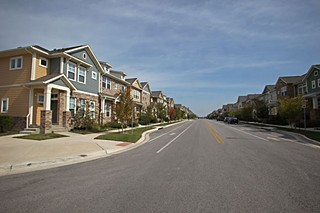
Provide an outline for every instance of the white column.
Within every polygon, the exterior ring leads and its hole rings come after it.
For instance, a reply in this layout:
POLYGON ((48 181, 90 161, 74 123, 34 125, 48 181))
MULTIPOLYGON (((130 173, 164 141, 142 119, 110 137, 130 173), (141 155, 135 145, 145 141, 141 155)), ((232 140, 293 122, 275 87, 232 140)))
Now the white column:
POLYGON ((318 97, 313 97, 313 109, 318 109, 319 108, 318 101, 318 97))
POLYGON ((105 98, 102 98, 101 101, 101 113, 105 114, 105 98))
POLYGON ((64 58, 62 57, 60 57, 60 73, 63 74, 64 62, 64 58))
POLYGON ((52 87, 48 85, 45 89, 44 94, 44 110, 51 110, 51 93, 52 87))
POLYGON ((66 99, 65 104, 66 102, 65 111, 69 111, 70 109, 70 90, 67 90, 66 99))
POLYGON ((36 66, 36 53, 33 53, 32 55, 32 59, 31 74, 31 80, 35 80, 36 66))
POLYGON ((33 88, 30 88, 29 91, 29 121, 28 125, 32 124, 33 122, 33 109, 34 95, 33 88))

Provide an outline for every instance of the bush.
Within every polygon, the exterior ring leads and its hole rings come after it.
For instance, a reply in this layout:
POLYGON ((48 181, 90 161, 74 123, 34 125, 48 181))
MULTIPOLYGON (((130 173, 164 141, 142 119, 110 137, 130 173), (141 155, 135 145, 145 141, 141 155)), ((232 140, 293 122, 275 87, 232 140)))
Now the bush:
POLYGON ((142 114, 139 119, 139 123, 142 125, 146 125, 150 124, 151 120, 146 114, 142 114))
MULTIPOLYGON (((121 123, 115 122, 110 122, 106 124, 108 125, 107 126, 110 128, 121 129, 121 123)), ((128 125, 124 125, 124 128, 128 127, 126 126, 128 125)))
MULTIPOLYGON (((306 123, 306 128, 320 127, 320 120, 307 120, 306 123)), ((304 128, 304 122, 302 121, 298 123, 297 122, 296 127, 300 128, 304 128)))
POLYGON ((13 123, 12 118, 9 116, 0 116, 0 132, 6 132, 12 129, 13 123))

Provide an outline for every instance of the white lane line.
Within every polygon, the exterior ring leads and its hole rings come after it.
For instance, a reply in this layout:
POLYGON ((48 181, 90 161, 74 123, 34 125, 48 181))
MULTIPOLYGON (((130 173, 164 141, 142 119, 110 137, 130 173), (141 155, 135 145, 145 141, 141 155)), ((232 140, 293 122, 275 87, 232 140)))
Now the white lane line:
POLYGON ((267 139, 275 140, 276 141, 281 141, 279 139, 272 137, 267 137, 267 139))
POLYGON ((179 126, 173 129, 168 132, 162 134, 148 141, 150 142, 159 138, 179 128, 180 128, 186 124, 179 126))
POLYGON ((230 126, 229 127, 241 132, 252 136, 265 141, 269 141, 267 139, 257 136, 247 132, 241 130, 230 126))
POLYGON ((163 147, 156 152, 158 154, 164 149, 167 147, 179 137, 190 128, 193 124, 192 124, 188 127, 173 139, 169 142, 163 147))

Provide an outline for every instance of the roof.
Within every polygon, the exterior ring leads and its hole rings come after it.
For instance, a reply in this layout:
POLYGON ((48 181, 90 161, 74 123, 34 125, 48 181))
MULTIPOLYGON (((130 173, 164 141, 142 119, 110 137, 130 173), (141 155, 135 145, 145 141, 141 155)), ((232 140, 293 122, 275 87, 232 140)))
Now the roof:
POLYGON ((267 92, 275 90, 275 85, 266 85, 262 93, 263 94, 267 93, 267 92))
POLYGON ((247 96, 238 96, 237 103, 241 103, 246 101, 247 96))
POLYGON ((67 48, 54 49, 51 51, 49 52, 52 53, 57 53, 64 52, 74 49, 87 46, 88 45, 77 45, 79 46, 65 47, 67 48))
POLYGON ((142 88, 144 88, 148 83, 149 82, 140 82, 142 88))
POLYGON ((48 75, 35 80, 33 80, 29 83, 27 83, 28 85, 41 84, 48 84, 57 80, 60 79, 70 88, 74 90, 76 90, 76 88, 64 74, 50 74, 52 75, 48 75))
POLYGON ((127 74, 121 71, 111 70, 110 69, 110 73, 115 73, 120 74, 126 76, 127 76, 127 74))
POLYGON ((280 79, 287 84, 294 84, 299 82, 303 80, 304 76, 304 75, 302 76, 289 76, 279 77, 279 79, 280 79))
POLYGON ((160 97, 161 93, 163 96, 162 91, 152 91, 151 95, 153 96, 151 97, 160 97))
POLYGON ((132 85, 137 79, 138 78, 130 78, 128 79, 125 80, 132 85))
POLYGON ((316 69, 320 70, 320 65, 319 64, 317 65, 313 65, 309 68, 308 72, 304 75, 304 77, 302 81, 305 81, 310 75, 313 71, 315 69, 316 69))

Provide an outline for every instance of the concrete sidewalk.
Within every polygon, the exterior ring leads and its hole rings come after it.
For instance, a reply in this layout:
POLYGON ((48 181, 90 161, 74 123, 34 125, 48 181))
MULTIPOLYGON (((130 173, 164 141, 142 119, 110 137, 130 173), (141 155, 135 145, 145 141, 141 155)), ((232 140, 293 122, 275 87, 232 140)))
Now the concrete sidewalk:
POLYGON ((104 157, 130 149, 142 144, 148 140, 149 131, 144 133, 142 138, 136 143, 130 143, 106 140, 97 140, 93 138, 104 133, 82 135, 68 132, 59 133, 70 137, 65 137, 41 141, 13 138, 21 135, 13 135, 0 137, 0 176, 38 170, 72 164, 104 157))

